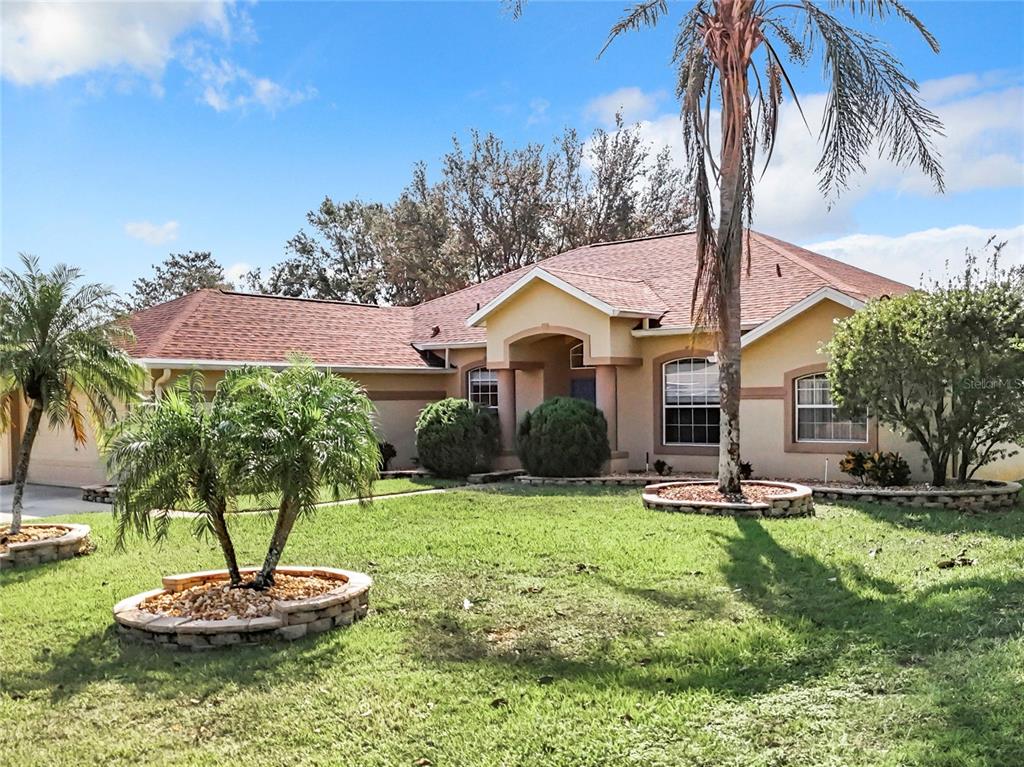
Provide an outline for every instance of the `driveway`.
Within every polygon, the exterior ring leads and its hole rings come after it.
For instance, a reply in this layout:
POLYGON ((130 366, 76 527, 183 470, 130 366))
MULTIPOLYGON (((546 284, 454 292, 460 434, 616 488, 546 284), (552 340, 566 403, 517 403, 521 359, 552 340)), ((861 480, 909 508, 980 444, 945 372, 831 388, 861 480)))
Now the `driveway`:
MULTIPOLYGON (((80 488, 59 487, 33 484, 27 484, 23 498, 23 512, 26 519, 92 512, 111 512, 111 505, 82 501, 80 488)), ((13 496, 13 485, 1 485, 0 490, 0 524, 9 523, 11 517, 10 512, 13 496)))

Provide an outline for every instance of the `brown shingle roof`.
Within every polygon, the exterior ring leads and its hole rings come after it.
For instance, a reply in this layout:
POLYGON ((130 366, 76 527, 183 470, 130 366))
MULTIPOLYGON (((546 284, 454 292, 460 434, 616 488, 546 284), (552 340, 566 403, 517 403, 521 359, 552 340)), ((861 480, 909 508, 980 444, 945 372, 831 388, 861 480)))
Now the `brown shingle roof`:
MULTIPOLYGON (((244 294, 210 289, 197 292, 138 313, 129 318, 137 339, 132 352, 138 358, 270 362, 284 362, 290 353, 302 352, 321 364, 357 367, 429 368, 431 364, 412 344, 484 343, 485 328, 466 326, 466 319, 529 272, 538 267, 619 310, 661 313, 661 327, 691 326, 690 303, 695 270, 695 238, 692 232, 580 247, 414 307, 380 307, 340 302, 244 294)), ((760 324, 826 286, 859 299, 909 292, 910 287, 753 231, 750 237, 750 271, 743 270, 741 292, 744 325, 760 324)))
POLYGON ((137 338, 131 353, 137 358, 158 359, 283 362, 294 352, 306 354, 319 364, 362 367, 429 367, 427 360, 411 346, 413 309, 404 307, 381 307, 339 302, 245 294, 211 289, 206 289, 132 315, 130 322, 137 338))
MULTIPOLYGON (((642 282, 655 294, 666 311, 660 322, 663 327, 684 327, 692 325, 690 306, 696 267, 695 236, 692 232, 583 246, 415 307, 414 341, 435 343, 484 342, 486 329, 466 327, 464 320, 536 266, 553 273, 572 272, 642 282), (432 338, 430 332, 436 325, 441 330, 432 338)), ((749 275, 744 268, 741 287, 743 324, 760 324, 823 287, 830 287, 859 299, 898 294, 911 290, 908 286, 764 235, 751 231, 749 275)))

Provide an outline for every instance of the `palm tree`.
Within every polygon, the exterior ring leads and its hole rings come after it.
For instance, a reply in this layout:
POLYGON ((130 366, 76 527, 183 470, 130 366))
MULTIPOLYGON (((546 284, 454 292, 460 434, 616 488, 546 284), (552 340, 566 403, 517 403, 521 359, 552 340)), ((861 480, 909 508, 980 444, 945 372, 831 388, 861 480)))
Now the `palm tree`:
POLYGON ((344 489, 362 498, 367 497, 378 474, 380 455, 372 418, 374 406, 357 383, 315 368, 308 360, 297 358, 280 373, 261 367, 230 371, 221 384, 213 406, 228 483, 265 497, 277 496, 276 522, 264 564, 251 586, 260 590, 273 586, 275 570, 297 517, 315 510, 321 487, 331 487, 338 498, 344 489))
POLYGON ((81 403, 99 431, 116 413, 116 406, 136 396, 143 379, 143 371, 121 347, 132 338, 130 329, 116 318, 114 294, 106 287, 95 284, 76 285, 82 274, 79 269, 60 264, 47 273, 40 270, 37 258, 21 255, 22 274, 6 268, 0 274, 0 379, 4 388, 0 395, 11 398, 22 392, 29 406, 14 473, 11 533, 17 533, 21 527, 24 491, 32 448, 44 415, 52 429, 68 426, 76 446, 87 442, 86 417, 81 403))
POLYGON ((234 548, 227 526, 228 496, 220 466, 221 452, 216 440, 217 435, 205 396, 202 373, 195 371, 181 378, 161 396, 136 407, 105 437, 103 446, 111 473, 118 477, 118 491, 115 497, 114 512, 118 518, 117 542, 120 547, 130 529, 148 537, 154 519, 156 540, 163 539, 168 533, 171 509, 182 509, 197 512, 196 535, 214 533, 221 547, 232 585, 239 585, 241 580, 234 548))
MULTIPOLYGON (((765 169, 772 155, 784 91, 800 106, 783 61, 803 66, 820 54, 829 90, 819 136, 823 148, 817 168, 822 192, 830 198, 846 187, 853 174, 864 169, 864 158, 876 148, 900 166, 917 165, 942 189, 942 167, 932 141, 941 131, 940 121, 917 100, 918 85, 904 73, 901 63, 874 37, 845 24, 815 0, 698 0, 683 18, 675 39, 674 60, 678 67, 677 93, 682 105, 681 124, 697 211, 697 275, 693 290, 693 309, 697 324, 717 329, 717 354, 720 377, 721 419, 718 482, 722 493, 740 493, 740 294, 744 232, 752 220, 757 153, 763 154, 765 169), (721 142, 716 156, 711 143, 712 104, 717 94, 720 110, 721 142), (711 190, 712 178, 717 184, 719 194, 717 228, 711 190)), ((939 47, 935 38, 899 0, 829 0, 828 8, 845 8, 853 16, 877 18, 895 16, 912 25, 936 53, 939 47)), ((668 0, 643 0, 612 27, 604 49, 622 33, 656 25, 669 11, 668 0)), ((519 16, 525 0, 511 0, 512 15, 519 16)))

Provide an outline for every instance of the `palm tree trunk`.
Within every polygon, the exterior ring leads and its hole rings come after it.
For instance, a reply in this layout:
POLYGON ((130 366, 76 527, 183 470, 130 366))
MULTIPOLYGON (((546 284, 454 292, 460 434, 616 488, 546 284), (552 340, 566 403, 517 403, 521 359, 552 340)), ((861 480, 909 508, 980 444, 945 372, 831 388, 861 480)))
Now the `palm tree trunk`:
POLYGON ((22 521, 24 488, 26 483, 32 447, 39 428, 43 412, 42 403, 38 400, 33 400, 31 409, 28 414, 25 430, 20 443, 18 459, 15 469, 13 480, 14 486, 13 490, 12 519, 9 529, 9 534, 16 534, 21 531, 22 521))
POLYGON ((216 501, 209 509, 215 534, 222 549, 223 554, 229 573, 231 585, 236 586, 242 583, 234 547, 226 523, 226 501, 222 498, 216 501))
POLYGON ((260 590, 268 588, 274 584, 274 571, 280 559, 298 513, 298 505, 292 498, 283 498, 280 505, 273 534, 266 558, 260 572, 252 584, 253 588, 260 590))
POLYGON ((720 218, 716 244, 718 341, 717 345, 721 412, 718 481, 720 493, 731 494, 741 493, 740 462, 740 419, 739 414, 741 386, 740 361, 740 334, 741 328, 740 285, 743 251, 743 215, 747 190, 744 159, 744 130, 749 106, 746 62, 739 52, 727 49, 720 60, 722 99, 722 138, 720 162, 720 218))

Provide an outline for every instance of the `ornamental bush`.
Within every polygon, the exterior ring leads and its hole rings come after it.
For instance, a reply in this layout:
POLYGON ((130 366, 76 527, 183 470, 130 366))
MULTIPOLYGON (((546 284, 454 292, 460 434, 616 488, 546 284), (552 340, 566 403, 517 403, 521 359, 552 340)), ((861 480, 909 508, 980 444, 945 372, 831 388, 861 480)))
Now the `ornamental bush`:
POLYGON ((599 473, 602 466, 610 457, 606 420, 602 412, 585 400, 567 397, 556 397, 546 401, 525 415, 518 428, 518 455, 523 466, 530 475, 560 477, 593 476, 599 473))
POLYGON ((869 453, 862 451, 849 451, 840 463, 839 467, 841 471, 859 479, 862 485, 868 481, 882 487, 904 486, 908 484, 911 476, 911 471, 908 462, 897 452, 877 452, 869 453))
POLYGON ((490 470, 499 445, 499 433, 497 419, 491 412, 464 399, 449 398, 427 405, 420 414, 416 425, 417 447, 420 465, 441 477, 463 477, 473 472, 490 470))

